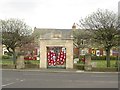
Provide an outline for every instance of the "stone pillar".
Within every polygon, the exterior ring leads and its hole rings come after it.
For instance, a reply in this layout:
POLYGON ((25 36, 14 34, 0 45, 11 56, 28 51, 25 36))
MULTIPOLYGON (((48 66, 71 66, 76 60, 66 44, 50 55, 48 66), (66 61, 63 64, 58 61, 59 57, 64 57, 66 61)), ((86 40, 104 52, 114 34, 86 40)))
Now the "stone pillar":
POLYGON ((91 59, 91 55, 85 55, 85 70, 92 70, 91 59))
POLYGON ((47 68, 47 53, 46 44, 44 40, 40 40, 40 68, 45 69, 47 68))
POLYGON ((72 40, 68 40, 66 43, 66 69, 73 69, 73 41, 72 40))
POLYGON ((16 62, 16 67, 17 69, 21 69, 25 68, 24 57, 25 56, 22 56, 18 57, 18 58, 16 62))
POLYGON ((90 65, 91 63, 91 56, 89 55, 85 55, 85 63, 86 65, 90 65))

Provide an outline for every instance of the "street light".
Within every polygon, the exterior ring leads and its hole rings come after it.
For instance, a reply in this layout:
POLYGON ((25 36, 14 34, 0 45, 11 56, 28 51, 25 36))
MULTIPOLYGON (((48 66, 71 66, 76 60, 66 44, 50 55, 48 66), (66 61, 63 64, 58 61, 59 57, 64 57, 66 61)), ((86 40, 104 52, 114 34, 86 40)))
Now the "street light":
POLYGON ((119 39, 118 41, 118 59, 117 57, 118 61, 117 65, 118 67, 118 71, 120 71, 120 50, 119 39))

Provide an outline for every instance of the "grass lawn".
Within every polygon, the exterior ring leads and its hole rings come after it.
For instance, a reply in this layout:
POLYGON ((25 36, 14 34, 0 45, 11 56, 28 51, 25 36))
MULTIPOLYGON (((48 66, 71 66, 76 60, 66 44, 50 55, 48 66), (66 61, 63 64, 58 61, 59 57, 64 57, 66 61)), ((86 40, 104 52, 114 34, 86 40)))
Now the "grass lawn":
MULTIPOLYGON (((7 65, 12 65, 13 64, 13 60, 11 59, 2 59, 1 61, 0 59, 0 64, 7 65)), ((39 60, 25 60, 25 63, 34 64, 39 64, 39 60)))
POLYGON ((0 64, 7 65, 5 64, 9 65, 12 65, 13 63, 12 59, 1 59, 0 62, 0 64))
MULTIPOLYGON (((103 67, 107 67, 107 61, 105 60, 93 60, 90 62, 96 62, 97 65, 95 66, 100 67, 102 68, 103 67)), ((111 67, 115 67, 116 65, 116 60, 110 60, 111 67)))
MULTIPOLYGON (((107 61, 105 60, 91 60, 91 64, 94 63, 96 63, 96 67, 98 67, 102 68, 107 67, 107 61)), ((116 64, 117 60, 110 60, 110 61, 111 66, 109 67, 116 67, 116 64)), ((83 64, 83 62, 81 60, 79 64, 83 64)))
MULTIPOLYGON (((107 66, 106 62, 107 64, 106 60, 92 60, 91 63, 94 62, 95 62, 97 67, 102 67, 100 68, 105 67, 107 66)), ((11 64, 12 66, 13 62, 12 59, 2 59, 4 60, 0 60, 0 64, 7 65, 5 64, 10 65, 11 64)), ((28 64, 39 64, 41 62, 38 60, 25 60, 25 63, 28 64)), ((110 60, 111 66, 111 67, 115 67, 116 65, 116 60, 110 60)), ((81 64, 82 64, 82 62, 78 63, 81 64)))

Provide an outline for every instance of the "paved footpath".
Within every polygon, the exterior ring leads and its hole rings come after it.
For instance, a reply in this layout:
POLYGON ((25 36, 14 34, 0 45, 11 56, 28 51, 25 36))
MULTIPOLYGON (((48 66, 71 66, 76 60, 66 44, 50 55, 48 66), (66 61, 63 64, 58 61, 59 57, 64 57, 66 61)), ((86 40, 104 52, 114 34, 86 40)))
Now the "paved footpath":
POLYGON ((50 73, 55 72, 59 72, 62 73, 60 72, 69 73, 120 73, 118 72, 102 72, 88 71, 81 70, 71 69, 0 69, 3 70, 18 71, 32 71, 45 72, 52 72, 50 73))

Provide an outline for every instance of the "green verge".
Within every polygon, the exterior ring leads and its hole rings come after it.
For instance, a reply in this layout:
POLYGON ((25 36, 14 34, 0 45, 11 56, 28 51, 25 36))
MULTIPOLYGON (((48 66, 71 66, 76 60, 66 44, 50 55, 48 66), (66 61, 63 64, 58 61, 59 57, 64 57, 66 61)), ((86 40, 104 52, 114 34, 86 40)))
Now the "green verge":
MULTIPOLYGON (((93 62, 97 63, 96 67, 106 67, 107 65, 107 64, 106 60, 91 60, 91 64, 93 62)), ((5 64, 9 65, 14 63, 13 62, 12 59, 2 59, 1 61, 0 59, 0 64, 7 65, 5 64)), ((28 64, 39 64, 41 62, 38 60, 25 60, 25 63, 28 64)), ((110 60, 111 64, 111 67, 116 67, 116 62, 118 61, 114 60, 110 60)), ((81 62, 79 63, 77 64, 84 64, 81 62)))
MULTIPOLYGON (((5 65, 13 65, 13 63, 12 59, 0 59, 0 64, 5 65)), ((39 64, 39 60, 25 60, 25 63, 28 64, 39 64)))
MULTIPOLYGON (((107 64, 106 60, 92 60, 91 63, 93 62, 97 63, 97 66, 95 67, 99 67, 102 68, 100 67, 104 68, 102 67, 107 67, 107 64)), ((116 67, 116 62, 118 61, 114 60, 110 60, 110 62, 111 66, 109 67, 116 67)))

